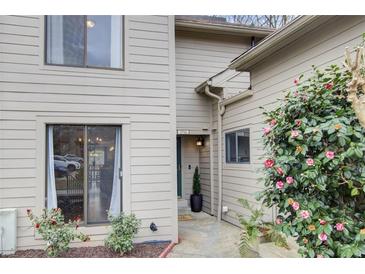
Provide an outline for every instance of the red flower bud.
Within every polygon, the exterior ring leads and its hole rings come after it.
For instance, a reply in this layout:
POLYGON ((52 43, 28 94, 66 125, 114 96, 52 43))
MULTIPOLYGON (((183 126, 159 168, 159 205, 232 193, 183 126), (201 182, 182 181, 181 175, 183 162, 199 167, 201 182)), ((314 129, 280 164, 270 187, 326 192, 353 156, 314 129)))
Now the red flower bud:
POLYGON ((31 213, 31 209, 27 209, 27 214, 29 215, 31 213))
POLYGON ((284 174, 283 169, 281 167, 277 167, 276 169, 277 173, 281 176, 284 174))
POLYGON ((333 87, 333 83, 326 83, 328 84, 324 84, 326 85, 324 86, 326 90, 331 90, 333 87))
POLYGON ((36 223, 35 226, 36 229, 39 229, 40 225, 39 223, 36 223))
POLYGON ((51 222, 52 226, 53 225, 57 224, 56 220, 52 219, 51 222))

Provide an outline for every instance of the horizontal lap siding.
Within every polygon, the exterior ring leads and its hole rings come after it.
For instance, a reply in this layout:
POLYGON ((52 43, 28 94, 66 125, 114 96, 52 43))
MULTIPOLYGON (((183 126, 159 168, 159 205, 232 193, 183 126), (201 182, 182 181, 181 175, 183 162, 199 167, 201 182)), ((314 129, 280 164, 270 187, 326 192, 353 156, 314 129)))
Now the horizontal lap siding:
MULTIPOLYGON (((40 246, 41 242, 34 239, 34 233, 25 215, 26 208, 35 208, 36 203, 35 196, 39 187, 36 180, 36 133, 36 116, 40 114, 81 114, 85 116, 94 114, 107 115, 129 116, 131 121, 130 143, 131 185, 131 209, 142 221, 142 226, 136 241, 155 240, 171 240, 173 228, 171 181, 171 132, 169 58, 169 25, 167 16, 128 16, 127 21, 127 71, 118 73, 100 72, 89 69, 82 72, 62 71, 53 68, 45 69, 40 68, 41 21, 44 17, 0 16, 0 174, 0 208, 14 207, 18 209, 18 248, 26 248, 40 246), (148 227, 153 220, 160 229, 152 234, 148 227)), ((93 244, 102 244, 107 230, 95 228, 89 230, 93 244)))
POLYGON ((182 31, 177 31, 176 36, 176 89, 177 129, 201 130, 210 128, 210 113, 211 101, 206 96, 197 94, 194 90, 198 85, 226 68, 230 61, 243 52, 248 46, 249 40, 244 37, 232 37, 213 34, 207 34, 182 31))
POLYGON ((196 136, 189 136, 187 135, 182 137, 181 151, 182 157, 182 184, 183 190, 182 197, 189 201, 192 193, 193 179, 195 168, 197 165, 199 168, 199 150, 196 146, 196 136), (190 169, 188 168, 190 164, 190 169))
POLYGON ((211 194, 210 173, 210 153, 209 149, 210 147, 210 143, 209 136, 205 136, 204 141, 204 146, 199 149, 199 164, 200 172, 201 188, 201 192, 203 196, 203 211, 209 214, 211 213, 211 194))
MULTIPOLYGON (((361 43, 361 35, 365 28, 365 16, 339 16, 314 31, 304 36, 275 54, 252 69, 251 73, 254 95, 250 98, 241 101, 228 106, 223 121, 223 130, 227 131, 246 127, 250 128, 251 164, 239 166, 234 168, 226 166, 223 170, 223 205, 227 205, 230 210, 223 218, 233 223, 237 224, 236 214, 248 214, 237 202, 237 198, 247 198, 250 202, 258 204, 253 197, 254 193, 262 189, 262 183, 258 180, 263 177, 261 171, 263 159, 262 130, 264 126, 261 106, 271 110, 277 103, 277 99, 281 98, 284 90, 293 89, 293 80, 304 72, 305 78, 311 74, 311 65, 323 67, 333 63, 341 65, 344 59, 343 55, 345 47, 353 47, 361 43)), ((272 217, 273 211, 267 208, 265 216, 269 221, 272 217)))

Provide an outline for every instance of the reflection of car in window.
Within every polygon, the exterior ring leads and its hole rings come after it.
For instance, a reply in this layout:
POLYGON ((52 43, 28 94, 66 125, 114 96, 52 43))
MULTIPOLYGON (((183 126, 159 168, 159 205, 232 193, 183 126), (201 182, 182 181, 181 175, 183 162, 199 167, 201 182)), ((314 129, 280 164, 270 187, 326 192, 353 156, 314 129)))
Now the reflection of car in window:
POLYGON ((82 163, 84 162, 83 158, 75 155, 73 154, 67 154, 63 156, 67 159, 65 160, 71 161, 75 161, 81 164, 82 163))
POLYGON ((76 169, 80 169, 81 166, 79 162, 75 161, 71 161, 67 160, 64 156, 56 155, 54 155, 54 162, 55 170, 62 169, 60 168, 65 168, 69 171, 75 171, 76 169))

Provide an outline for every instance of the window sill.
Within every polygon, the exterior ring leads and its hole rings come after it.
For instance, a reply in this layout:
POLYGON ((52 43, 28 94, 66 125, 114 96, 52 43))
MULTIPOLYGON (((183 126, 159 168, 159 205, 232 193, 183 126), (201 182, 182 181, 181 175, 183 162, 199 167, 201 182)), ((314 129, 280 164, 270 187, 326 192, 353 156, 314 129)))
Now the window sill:
POLYGON ((125 76, 127 72, 126 72, 125 68, 118 69, 116 68, 108 68, 88 67, 66 66, 62 65, 42 64, 40 64, 40 70, 49 71, 60 72, 73 73, 77 73, 85 75, 93 75, 98 76, 96 75, 111 76, 125 76))

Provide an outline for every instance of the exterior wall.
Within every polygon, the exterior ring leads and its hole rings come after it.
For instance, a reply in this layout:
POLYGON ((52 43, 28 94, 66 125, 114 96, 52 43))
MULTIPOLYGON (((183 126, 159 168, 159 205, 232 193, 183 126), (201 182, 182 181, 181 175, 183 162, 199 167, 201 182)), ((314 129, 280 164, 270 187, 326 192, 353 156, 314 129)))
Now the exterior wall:
POLYGON ((198 166, 200 174, 201 182, 201 192, 203 196, 203 211, 204 211, 210 214, 211 195, 210 176, 210 171, 209 136, 204 136, 204 146, 199 148, 196 145, 197 136, 186 135, 182 137, 182 176, 183 198, 187 200, 188 206, 190 202, 190 195, 192 194, 193 180, 194 171, 196 166, 198 166), (189 164, 192 167, 189 170, 189 164))
POLYGON ((210 129, 210 114, 211 102, 207 99, 205 95, 200 95, 195 92, 194 88, 217 73, 225 69, 231 60, 235 58, 250 46, 250 37, 230 36, 226 36, 215 34, 210 34, 182 31, 176 31, 176 87, 177 129, 184 130, 191 130, 194 134, 209 133, 203 129, 210 129))
MULTIPOLYGON (((36 210, 44 206, 44 197, 41 193, 44 170, 40 170, 38 164, 41 154, 37 146, 45 147, 45 140, 38 137, 37 125, 42 116, 52 121, 52 116, 69 117, 83 117, 89 121, 97 121, 98 117, 112 117, 116 119, 128 119, 129 133, 122 142, 127 142, 130 156, 125 159, 129 164, 130 176, 124 180, 129 181, 130 187, 125 195, 128 208, 142 220, 142 225, 136 241, 157 240, 177 240, 176 170, 175 109, 175 73, 174 18, 166 16, 125 16, 125 44, 126 60, 125 71, 43 66, 43 16, 0 16, 0 159, 0 208, 18 208, 18 233, 17 246, 22 249, 40 246, 43 242, 35 239, 34 231, 26 217, 26 208, 36 210), (150 232, 149 225, 153 220, 159 228, 157 232, 150 232)), ((107 232, 107 226, 81 228, 91 235, 91 245, 102 244, 107 232)))
POLYGON ((210 140, 209 136, 205 136, 204 139, 204 147, 199 148, 199 164, 200 170, 201 188, 201 192, 203 196, 203 211, 209 214, 211 213, 211 193, 210 172, 210 140))
POLYGON ((196 165, 199 167, 199 150, 196 146, 196 136, 184 135, 186 136, 182 136, 182 146, 181 144, 182 149, 181 154, 182 152, 182 187, 183 191, 182 196, 184 199, 188 200, 188 205, 190 200, 190 196, 192 193, 193 177, 196 165), (189 168, 190 165, 190 170, 189 168))
MULTIPOLYGON (((223 119, 223 132, 246 127, 250 127, 251 139, 251 164, 235 166, 224 165, 223 172, 223 205, 227 205, 230 210, 226 215, 222 215, 224 219, 233 223, 237 223, 235 217, 237 212, 245 214, 236 202, 238 198, 242 197, 254 202, 252 194, 263 187, 258 181, 261 176, 258 170, 262 167, 264 151, 261 141, 262 129, 264 127, 261 106, 271 110, 276 104, 276 100, 282 97, 282 91, 294 88, 293 80, 303 73, 307 76, 311 74, 311 65, 322 67, 335 63, 341 65, 344 59, 344 47, 353 47, 361 43, 361 36, 365 28, 365 16, 338 16, 329 22, 297 40, 255 67, 251 70, 252 84, 254 96, 228 106, 223 119)), ((268 209, 266 216, 269 220, 273 213, 268 209)))

